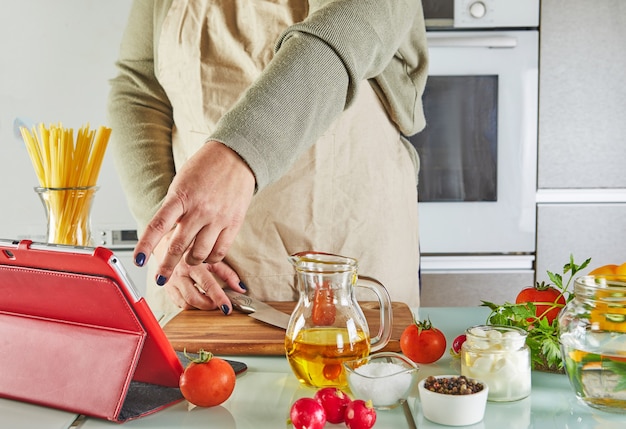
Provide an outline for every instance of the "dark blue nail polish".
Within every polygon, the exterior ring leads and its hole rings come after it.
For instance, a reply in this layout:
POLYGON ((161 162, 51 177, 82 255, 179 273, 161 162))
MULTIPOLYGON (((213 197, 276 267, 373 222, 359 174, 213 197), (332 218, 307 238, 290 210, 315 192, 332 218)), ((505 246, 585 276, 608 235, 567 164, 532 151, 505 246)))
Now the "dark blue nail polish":
POLYGON ((159 274, 160 275, 157 275, 156 281, 157 285, 162 286, 166 283, 167 279, 167 278, 159 274))
POLYGON ((242 282, 244 281, 240 281, 239 284, 240 288, 245 289, 243 290, 248 290, 247 286, 242 282))
POLYGON ((229 309, 228 305, 224 304, 220 306, 221 311, 226 315, 228 315, 230 309, 229 309))
POLYGON ((135 264, 140 267, 144 267, 143 266, 146 260, 146 255, 140 251, 135 258, 135 264))

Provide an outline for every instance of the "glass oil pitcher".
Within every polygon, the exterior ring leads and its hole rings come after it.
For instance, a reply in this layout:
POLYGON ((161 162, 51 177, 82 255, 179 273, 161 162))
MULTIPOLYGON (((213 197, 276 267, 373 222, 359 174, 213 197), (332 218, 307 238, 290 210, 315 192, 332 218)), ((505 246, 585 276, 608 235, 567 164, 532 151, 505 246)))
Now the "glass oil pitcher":
POLYGON ((371 278, 359 277, 357 273, 357 261, 351 258, 325 253, 308 251, 291 255, 290 260, 297 272, 297 285, 299 289, 299 300, 292 314, 286 333, 285 345, 287 359, 294 373, 302 384, 316 388, 327 387, 347 388, 347 381, 343 366, 343 362, 362 358, 385 347, 390 339, 392 327, 392 313, 390 297, 385 287, 379 282, 371 278), (380 327, 377 335, 371 339, 367 321, 356 299, 355 287, 362 287, 372 290, 378 298, 380 311, 380 327))

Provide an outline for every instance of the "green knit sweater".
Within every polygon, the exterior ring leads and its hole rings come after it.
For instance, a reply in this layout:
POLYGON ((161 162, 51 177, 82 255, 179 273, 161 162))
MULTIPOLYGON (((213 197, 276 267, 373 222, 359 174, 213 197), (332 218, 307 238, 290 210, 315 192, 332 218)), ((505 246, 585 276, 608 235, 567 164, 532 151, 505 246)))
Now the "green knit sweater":
MULTIPOLYGON (((309 16, 302 22, 287 28, 275 44, 275 56, 259 78, 232 109, 221 118, 211 138, 227 145, 243 158, 254 173, 259 190, 278 178, 319 138, 341 112, 350 104, 363 81, 368 80, 380 98, 390 117, 402 133, 411 136, 425 127, 421 98, 427 75, 427 53, 425 32, 420 0, 309 0, 309 16)), ((132 212, 142 229, 159 206, 175 173, 171 144, 172 108, 159 82, 155 64, 161 25, 171 4, 171 0, 134 0, 117 61, 118 76, 112 80, 109 101, 109 123, 113 130, 111 141, 112 154, 132 212)), ((416 154, 409 148, 416 164, 416 154)))

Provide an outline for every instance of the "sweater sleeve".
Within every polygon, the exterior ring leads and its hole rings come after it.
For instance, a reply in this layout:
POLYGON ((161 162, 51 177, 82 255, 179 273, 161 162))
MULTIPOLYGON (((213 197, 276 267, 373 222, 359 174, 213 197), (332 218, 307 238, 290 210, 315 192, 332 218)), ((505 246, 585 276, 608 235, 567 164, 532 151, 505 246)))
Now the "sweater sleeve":
POLYGON ((136 0, 132 5, 127 27, 123 36, 117 63, 118 75, 110 81, 111 87, 108 103, 108 120, 112 128, 111 147, 114 162, 131 211, 141 231, 160 205, 175 174, 173 157, 171 148, 172 116, 172 109, 167 97, 155 76, 154 65, 154 24, 162 22, 167 8, 154 7, 157 2, 150 0, 136 0))
MULTIPOLYGON (((287 29, 277 42, 274 59, 239 101, 220 121, 211 139, 220 141, 233 149, 248 163, 255 175, 259 190, 283 175, 302 153, 312 145, 351 102, 361 83, 368 78, 391 116, 403 132, 423 127, 423 116, 420 120, 420 79, 425 79, 424 47, 414 42, 424 37, 420 2, 413 0, 310 0, 310 14, 306 20, 287 29)), ((113 130, 110 147, 130 209, 142 230, 160 205, 175 174, 171 144, 172 108, 155 75, 156 41, 171 0, 134 0, 117 63, 118 76, 112 80, 109 101, 109 122, 113 130)))
MULTIPOLYGON (((415 21, 422 21, 420 1, 411 0, 318 0, 310 2, 311 10, 307 19, 288 28, 276 43, 276 55, 262 74, 237 103, 219 122, 211 138, 220 141, 235 150, 250 166, 256 177, 257 187, 261 189, 281 176, 324 132, 345 108, 349 107, 362 81, 380 76, 390 79, 390 72, 397 72, 401 62, 396 58, 395 70, 387 69, 394 57, 411 37, 410 32, 416 29, 415 21)), ((419 94, 414 89, 407 103, 413 111, 404 120, 406 126, 416 115, 414 109, 419 94)))
POLYGON ((409 33, 404 39, 396 52, 383 71, 370 81, 372 85, 393 121, 404 135, 411 136, 422 130, 426 125, 423 108, 422 98, 428 74, 428 50, 425 25, 423 15, 421 1, 417 1, 418 10, 409 33))

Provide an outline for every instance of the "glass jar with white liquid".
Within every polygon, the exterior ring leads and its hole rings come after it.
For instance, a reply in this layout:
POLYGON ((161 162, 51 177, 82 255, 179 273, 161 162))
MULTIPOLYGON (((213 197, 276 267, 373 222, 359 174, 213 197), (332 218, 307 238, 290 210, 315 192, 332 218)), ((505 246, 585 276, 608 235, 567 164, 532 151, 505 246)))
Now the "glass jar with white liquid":
POLYGON ((514 401, 527 397, 531 391, 531 365, 530 352, 526 342, 527 332, 517 327, 493 325, 482 325, 469 328, 466 332, 466 340, 463 344, 461 351, 461 375, 480 380, 488 385, 489 389, 488 401, 514 401))

